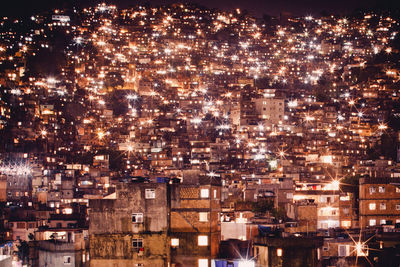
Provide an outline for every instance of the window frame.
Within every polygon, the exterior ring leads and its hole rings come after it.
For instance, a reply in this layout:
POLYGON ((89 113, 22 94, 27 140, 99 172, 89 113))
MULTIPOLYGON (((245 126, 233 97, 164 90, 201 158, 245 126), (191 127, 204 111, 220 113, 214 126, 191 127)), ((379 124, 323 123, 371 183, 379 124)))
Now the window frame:
POLYGON ((198 235, 198 241, 197 243, 199 247, 205 247, 209 245, 208 239, 208 235, 198 235))
POLYGON ((133 238, 132 241, 132 248, 135 249, 139 249, 144 248, 144 245, 143 238, 133 238), (136 246, 134 245, 135 243, 136 245, 136 246))
POLYGON ((199 222, 209 222, 208 215, 210 213, 206 212, 199 212, 199 222), (201 216, 205 216, 205 220, 204 217, 201 216))
POLYGON ((131 217, 132 223, 137 224, 143 223, 144 221, 144 214, 142 213, 132 213, 131 217), (134 221, 133 220, 134 217, 137 218, 141 218, 141 220, 137 220, 137 219, 134 221))
POLYGON ((145 191, 145 199, 155 199, 156 197, 156 192, 154 191, 157 191, 153 188, 146 188, 145 191))
POLYGON ((210 197, 210 192, 209 188, 201 188, 200 191, 200 198, 205 199, 211 198, 210 197), (206 192, 208 193, 205 193, 206 192))
POLYGON ((369 203, 368 205, 368 209, 371 210, 376 210, 376 203, 369 203))

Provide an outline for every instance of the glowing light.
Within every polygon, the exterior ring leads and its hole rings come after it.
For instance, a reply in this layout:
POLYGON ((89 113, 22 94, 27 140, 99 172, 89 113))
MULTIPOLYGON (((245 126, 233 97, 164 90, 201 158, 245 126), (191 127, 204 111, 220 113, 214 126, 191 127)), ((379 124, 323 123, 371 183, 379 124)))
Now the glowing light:
POLYGON ((356 248, 356 250, 357 256, 361 256, 364 257, 368 256, 368 247, 364 244, 360 242, 357 242, 355 246, 356 248))
POLYGON ((327 164, 332 164, 333 162, 333 157, 330 155, 323 155, 325 156, 321 156, 321 162, 327 164))
POLYGON ((228 124, 221 124, 223 125, 218 125, 216 128, 220 130, 226 130, 230 129, 230 125, 228 124))
POLYGON ((277 256, 280 257, 283 255, 283 250, 280 248, 278 248, 277 251, 277 256))
POLYGON ((382 123, 380 125, 379 123, 378 129, 381 130, 386 130, 388 128, 387 125, 386 125, 382 123))
POLYGON ((77 44, 82 44, 83 40, 81 37, 78 37, 74 39, 74 42, 77 44))
POLYGON ((7 175, 12 175, 27 176, 31 174, 31 169, 29 165, 22 163, 16 163, 14 164, 7 164, 0 165, 0 173, 7 175))
POLYGON ((278 167, 278 163, 277 160, 272 160, 269 162, 269 166, 273 169, 276 169, 278 167))
POLYGON ((254 158, 256 160, 261 160, 266 158, 267 157, 263 154, 259 153, 260 154, 256 154, 254 158))
POLYGON ((102 140, 104 138, 105 134, 104 132, 100 131, 97 133, 99 139, 102 140))
POLYGON ((134 94, 130 94, 125 97, 129 100, 137 100, 138 99, 138 95, 134 94))
POLYGON ((238 266, 239 267, 255 267, 255 262, 250 260, 240 260, 238 266))
POLYGON ((326 185, 325 190, 339 190, 340 188, 340 181, 338 180, 333 180, 332 182, 326 185))
POLYGON ((288 102, 288 107, 293 108, 297 107, 298 105, 297 100, 293 100, 288 102))
POLYGON ((203 120, 199 117, 196 117, 191 120, 192 123, 197 125, 201 123, 202 121, 203 120))
POLYGON ((308 122, 316 120, 315 119, 315 117, 308 115, 306 115, 305 120, 306 121, 308 122))
POLYGON ((52 77, 48 77, 50 78, 47 78, 47 83, 52 84, 54 84, 58 81, 54 78, 52 77))

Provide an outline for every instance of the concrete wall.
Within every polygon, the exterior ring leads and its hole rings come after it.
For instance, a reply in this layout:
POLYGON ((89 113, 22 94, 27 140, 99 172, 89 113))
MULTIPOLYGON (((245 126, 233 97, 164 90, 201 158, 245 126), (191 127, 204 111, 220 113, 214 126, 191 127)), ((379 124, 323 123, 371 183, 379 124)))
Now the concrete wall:
POLYGON ((167 230, 167 201, 166 184, 148 184, 136 183, 134 184, 124 184, 118 185, 117 192, 117 199, 110 199, 90 200, 90 223, 89 234, 134 233, 138 233, 143 231, 158 232, 167 230), (132 223, 132 213, 143 213, 145 221, 141 224, 136 224, 132 223), (156 199, 145 199, 145 189, 155 189, 156 199))
POLYGON ((396 205, 400 204, 400 193, 396 188, 395 183, 399 184, 400 179, 392 178, 386 178, 364 179, 366 178, 360 180, 359 195, 360 200, 359 203, 360 227, 365 227, 369 226, 370 220, 375 219, 378 226, 382 223, 380 223, 381 220, 392 221, 393 224, 400 219, 400 210, 397 210, 396 205), (372 211, 369 207, 369 203, 375 203, 376 209, 372 211), (381 203, 386 204, 386 209, 381 209, 380 207, 381 203), (379 192, 379 187, 384 188, 384 192, 379 192), (375 193, 370 191, 372 187, 375 188, 375 193))
POLYGON ((117 185, 116 192, 116 199, 110 199, 90 200, 90 224, 89 228, 90 242, 90 266, 123 266, 133 266, 140 263, 145 264, 145 266, 167 266, 169 259, 169 241, 167 233, 168 227, 168 218, 167 185, 159 183, 122 183, 117 185), (132 213, 143 213, 143 223, 136 223, 132 222, 132 213), (143 243, 143 250, 133 247, 133 239, 142 239, 143 243), (155 198, 146 198, 146 189, 155 189, 155 198))
POLYGON ((0 267, 12 267, 12 258, 11 256, 1 255, 0 256, 0 267))

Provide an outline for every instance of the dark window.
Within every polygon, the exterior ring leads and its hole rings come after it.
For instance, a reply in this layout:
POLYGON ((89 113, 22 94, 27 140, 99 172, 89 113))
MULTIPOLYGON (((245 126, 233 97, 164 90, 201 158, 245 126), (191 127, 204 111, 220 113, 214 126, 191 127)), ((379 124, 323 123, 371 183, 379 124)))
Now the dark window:
POLYGON ((133 239, 132 243, 132 247, 136 249, 139 248, 143 248, 143 239, 133 239))

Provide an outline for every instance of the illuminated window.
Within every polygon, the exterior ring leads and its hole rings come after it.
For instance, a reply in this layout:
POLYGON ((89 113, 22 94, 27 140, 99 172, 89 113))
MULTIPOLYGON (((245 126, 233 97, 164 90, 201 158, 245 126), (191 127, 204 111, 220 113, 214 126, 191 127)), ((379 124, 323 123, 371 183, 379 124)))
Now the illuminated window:
POLYGON ((208 222, 208 212, 199 212, 199 221, 202 222, 208 222))
POLYGON ((396 193, 400 193, 400 188, 398 187, 396 187, 396 193))
POLYGON ((376 208, 376 203, 369 203, 369 210, 375 210, 376 208))
POLYGON ((380 220, 380 223, 381 225, 386 224, 386 220, 385 219, 381 219, 383 220, 380 220))
POLYGON ((240 260, 238 266, 239 267, 255 267, 255 262, 250 260, 240 260))
POLYGON ((396 204, 396 210, 400 210, 400 204, 396 204))
POLYGON ((208 246, 208 236, 204 235, 199 235, 198 238, 198 246, 208 246))
POLYGON ((143 223, 143 213, 133 213, 132 216, 132 223, 143 223))
POLYGON ((208 267, 208 259, 199 259, 198 262, 198 267, 208 267))
POLYGON ((201 198, 209 198, 209 189, 202 189, 201 188, 200 193, 201 198))
POLYGON ((383 186, 379 186, 378 188, 378 192, 381 193, 385 193, 385 187, 383 186))
POLYGON ((280 257, 283 255, 283 250, 280 248, 278 248, 277 251, 277 256, 280 257))
POLYGON ((370 187, 369 188, 369 193, 372 194, 376 192, 376 188, 372 186, 370 187))
POLYGON ((155 189, 145 189, 145 198, 148 199, 155 199, 155 189))
POLYGON ((386 210, 386 203, 380 203, 380 210, 386 210))
POLYGON ((177 238, 172 238, 171 241, 171 247, 178 247, 179 245, 179 239, 177 238))
POLYGON ((345 228, 351 227, 351 221, 347 220, 345 221, 341 221, 341 226, 345 228))
POLYGON ((369 222, 369 226, 375 226, 376 224, 376 219, 370 219, 369 222))

